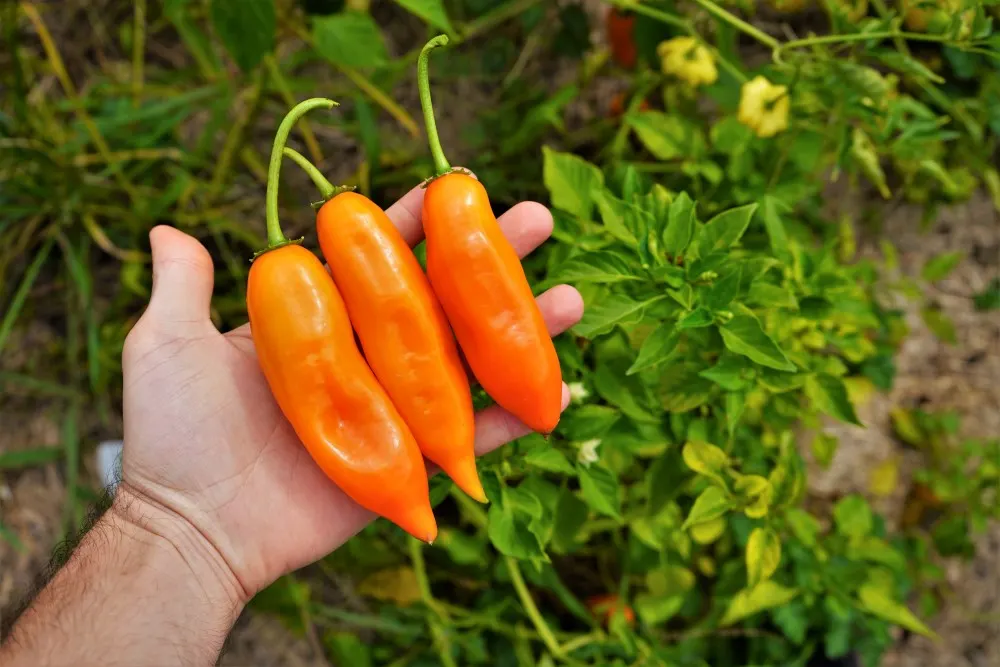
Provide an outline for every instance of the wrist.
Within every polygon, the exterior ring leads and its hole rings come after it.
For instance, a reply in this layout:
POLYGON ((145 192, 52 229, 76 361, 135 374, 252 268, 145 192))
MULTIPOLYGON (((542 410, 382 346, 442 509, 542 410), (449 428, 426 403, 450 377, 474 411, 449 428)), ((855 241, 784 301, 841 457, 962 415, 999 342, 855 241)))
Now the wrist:
POLYGON ((127 539, 134 541, 147 555, 151 562, 174 582, 183 586, 183 595, 192 594, 208 608, 218 611, 216 622, 227 622, 232 625, 251 596, 246 590, 218 548, 190 521, 123 482, 118 489, 111 507, 101 521, 107 521, 127 539))
POLYGON ((216 548, 188 521, 127 487, 121 486, 111 507, 84 536, 66 563, 15 624, 9 639, 0 649, 0 662, 16 667, 44 664, 214 664, 248 596, 216 548))

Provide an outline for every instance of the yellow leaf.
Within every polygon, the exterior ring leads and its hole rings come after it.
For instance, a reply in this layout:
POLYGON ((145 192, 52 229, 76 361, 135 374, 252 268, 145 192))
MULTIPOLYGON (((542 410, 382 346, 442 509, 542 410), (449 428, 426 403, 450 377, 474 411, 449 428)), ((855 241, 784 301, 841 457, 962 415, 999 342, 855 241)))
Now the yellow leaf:
POLYGON ((875 392, 875 386, 868 378, 860 376, 844 378, 844 383, 847 390, 848 398, 853 405, 857 408, 867 403, 875 392))
POLYGON ((913 446, 918 447, 924 442, 924 437, 918 425, 911 412, 899 407, 895 407, 890 410, 890 416, 894 432, 902 441, 913 446))
POLYGON ((691 538, 696 542, 703 545, 711 544, 717 540, 724 532, 727 524, 725 518, 720 517, 713 520, 691 526, 690 531, 691 538))
POLYGON ((762 581, 769 579, 778 568, 781 558, 781 544, 778 535, 770 528, 764 528, 758 527, 753 530, 748 540, 746 551, 746 561, 748 581, 748 586, 753 587, 762 581))
POLYGON ((358 592, 365 596, 384 601, 391 601, 402 606, 406 606, 420 600, 421 596, 416 575, 412 568, 408 566, 399 566, 378 571, 368 576, 358 585, 358 592))
POLYGON ((798 589, 790 589, 770 580, 765 580, 756 586, 747 588, 740 591, 733 597, 723 617, 720 621, 720 626, 727 626, 766 609, 778 607, 788 603, 798 595, 798 589))
POLYGON ((898 461, 895 457, 887 460, 878 465, 871 471, 869 481, 869 488, 872 494, 879 496, 889 496, 895 491, 898 481, 898 461))

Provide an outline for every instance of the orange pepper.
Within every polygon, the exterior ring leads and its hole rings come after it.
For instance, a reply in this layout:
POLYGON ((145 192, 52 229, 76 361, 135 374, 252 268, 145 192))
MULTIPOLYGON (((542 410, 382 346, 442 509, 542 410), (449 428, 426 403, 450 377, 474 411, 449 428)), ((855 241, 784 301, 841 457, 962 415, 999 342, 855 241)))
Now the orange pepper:
POLYGON ((624 69, 631 69, 635 67, 638 59, 638 52, 634 39, 635 15, 627 11, 610 8, 606 14, 605 23, 608 41, 613 60, 624 69))
POLYGON ((477 474, 474 449, 475 425, 469 381, 443 310, 414 254, 395 226, 378 205, 362 195, 334 187, 304 156, 287 148, 283 151, 306 171, 323 194, 325 202, 317 214, 318 237, 324 255, 371 368, 408 425, 425 457, 439 465, 467 494, 484 503, 487 499, 477 474))
POLYGON ((587 605, 591 612, 606 625, 608 624, 615 614, 620 610, 626 622, 630 627, 635 625, 635 614, 632 608, 628 605, 623 603, 619 595, 613 593, 591 596, 587 601, 587 605))
POLYGON ((251 330, 259 362, 277 403, 316 464, 355 502, 395 523, 419 539, 431 542, 438 532, 429 500, 426 468, 413 435, 359 352, 344 303, 328 271, 314 254, 284 236, 277 220, 277 191, 282 149, 293 123, 310 109, 335 105, 331 100, 315 99, 298 104, 281 123, 276 136, 270 164, 266 199, 268 246, 253 260, 248 281, 247 301, 251 330))
POLYGON ((428 137, 437 173, 427 184, 422 217, 426 237, 427 273, 474 375, 490 396, 534 431, 549 433, 555 428, 561 413, 562 380, 557 353, 514 248, 503 234, 492 211, 486 189, 465 170, 452 170, 442 151, 431 104, 427 70, 430 51, 449 42, 444 34, 427 42, 418 59, 418 80, 428 137))

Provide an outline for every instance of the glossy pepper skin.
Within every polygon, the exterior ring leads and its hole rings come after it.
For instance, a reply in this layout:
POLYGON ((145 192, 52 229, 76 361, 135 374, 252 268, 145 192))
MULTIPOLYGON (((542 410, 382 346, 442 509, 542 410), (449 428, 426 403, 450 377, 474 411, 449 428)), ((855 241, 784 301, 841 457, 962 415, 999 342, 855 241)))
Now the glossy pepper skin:
POLYGON ((437 530, 429 502, 427 471, 412 433, 358 350, 344 302, 323 264, 309 251, 295 244, 260 255, 252 264, 248 283, 247 300, 251 329, 259 362, 277 403, 316 464, 355 502, 394 522, 421 540, 433 541, 437 530))
POLYGON ((355 502, 391 520, 419 539, 432 542, 438 532, 429 500, 426 466, 411 432, 363 358, 357 346, 344 302, 327 270, 315 255, 283 236, 277 218, 277 185, 284 143, 294 122, 309 109, 334 106, 332 101, 316 99, 298 104, 279 126, 270 162, 267 197, 268 247, 254 258, 248 279, 247 303, 253 340, 262 371, 281 410, 317 465, 355 502))
POLYGON ((423 206, 423 222, 426 239, 428 276, 475 377, 494 400, 535 431, 547 434, 555 428, 561 413, 562 378, 555 348, 515 250, 503 234, 492 211, 487 193, 481 183, 470 175, 451 169, 440 150, 427 83, 427 57, 430 50, 447 42, 447 37, 441 36, 430 41, 422 52, 418 64, 425 119, 438 173, 427 185, 423 206))
POLYGON ((468 377, 460 359, 452 331, 427 278, 407 243, 381 208, 361 194, 347 192, 333 197, 318 210, 317 229, 321 248, 363 348, 367 362, 411 430, 425 457, 439 465, 463 491, 483 503, 486 499, 476 468, 474 447, 475 433, 474 415, 468 377))

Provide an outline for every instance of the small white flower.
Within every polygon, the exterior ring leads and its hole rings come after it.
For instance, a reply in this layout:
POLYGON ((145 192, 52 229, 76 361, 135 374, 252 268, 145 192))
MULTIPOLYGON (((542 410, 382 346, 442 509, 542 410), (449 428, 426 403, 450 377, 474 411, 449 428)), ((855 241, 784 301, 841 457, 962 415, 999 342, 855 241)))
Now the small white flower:
POLYGON ((596 438, 579 443, 578 462, 584 466, 588 466, 599 460, 597 449, 601 443, 601 439, 596 438))
POLYGON ((573 382, 568 384, 569 391, 571 396, 571 402, 578 403, 584 401, 590 394, 590 393, 582 382, 573 382))

